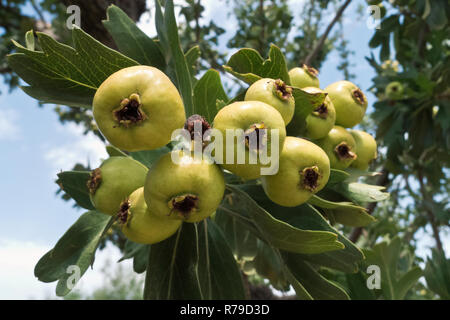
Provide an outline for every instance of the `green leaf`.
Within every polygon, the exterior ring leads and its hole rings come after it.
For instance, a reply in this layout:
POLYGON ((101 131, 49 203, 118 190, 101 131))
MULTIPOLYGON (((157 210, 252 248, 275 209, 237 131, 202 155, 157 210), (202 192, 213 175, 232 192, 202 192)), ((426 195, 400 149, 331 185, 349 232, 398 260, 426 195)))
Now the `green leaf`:
POLYGON ((107 8, 107 20, 103 20, 103 24, 110 34, 120 51, 125 55, 133 59, 143 65, 153 66, 161 70, 164 70, 166 66, 166 62, 160 49, 156 43, 141 30, 139 29, 131 18, 117 6, 112 5, 107 8))
POLYGON ((34 51, 35 49, 35 43, 34 32, 35 31, 31 30, 27 32, 25 36, 26 46, 27 49, 31 51, 34 51))
POLYGON ((148 150, 133 152, 130 153, 130 156, 134 159, 140 162, 149 168, 151 167, 151 165, 163 155, 171 151, 168 147, 165 146, 154 150, 148 150))
POLYGON ((424 273, 425 278, 429 289, 439 295, 441 299, 450 300, 450 260, 445 257, 444 253, 433 249, 432 252, 432 257, 428 258, 426 267, 424 273))
POLYGON ((380 268, 381 274, 381 288, 384 298, 390 300, 402 300, 405 296, 407 292, 418 280, 422 275, 422 270, 416 266, 403 275, 399 276, 397 271, 402 245, 400 237, 396 237, 391 240, 385 240, 373 246, 373 248, 365 250, 365 252, 367 259, 367 264, 376 265, 380 268))
POLYGON ((314 299, 309 293, 306 289, 296 277, 290 272, 289 268, 285 267, 285 271, 288 282, 289 281, 296 293, 296 298, 302 300, 312 300, 314 299))
POLYGON ((198 80, 195 78, 197 71, 198 58, 199 59, 201 55, 200 47, 197 45, 188 50, 185 54, 185 56, 189 69, 192 81, 193 84, 194 83, 198 80))
POLYGON ((80 273, 80 277, 84 274, 88 267, 93 263, 96 250, 101 238, 111 226, 115 218, 93 211, 89 211, 82 215, 67 231, 57 243, 54 248, 45 254, 39 261, 35 267, 34 274, 40 281, 47 282, 51 282, 58 281, 55 293, 59 296, 63 296, 67 294, 71 291, 69 284, 72 284, 72 279, 75 272, 69 267, 78 266, 80 273))
POLYGON ((316 195, 313 195, 308 202, 313 205, 324 209, 325 213, 333 215, 335 221, 342 224, 354 227, 361 227, 365 226, 377 220, 373 216, 369 215, 364 207, 357 206, 350 202, 334 202, 326 200, 321 198, 316 195))
POLYGON ((265 240, 274 246, 283 250, 300 253, 319 253, 336 250, 343 249, 344 245, 337 240, 337 235, 331 232, 323 231, 301 230, 281 220, 275 218, 268 212, 259 206, 248 194, 236 187, 228 184, 227 188, 233 192, 232 197, 232 209, 236 211, 246 211, 255 223, 263 235, 265 240))
POLYGON ((213 220, 207 219, 198 225, 199 231, 199 256, 198 271, 200 282, 202 289, 203 297, 207 299, 233 299, 240 300, 245 299, 245 293, 240 271, 225 238, 220 229, 213 220))
POLYGON ((346 274, 345 276, 348 287, 348 291, 349 295, 352 300, 375 300, 376 298, 373 290, 368 289, 366 281, 366 278, 361 271, 354 274, 346 274))
POLYGON ((164 23, 167 40, 173 61, 177 82, 178 88, 183 99, 187 117, 196 113, 195 107, 193 101, 193 91, 190 71, 184 54, 181 48, 177 25, 174 12, 173 0, 165 0, 164 23))
POLYGON ((137 273, 142 273, 146 271, 147 267, 148 256, 149 256, 150 245, 147 245, 135 243, 128 239, 125 244, 124 251, 124 256, 118 261, 120 262, 124 260, 133 258, 133 270, 137 273))
POLYGON ((334 184, 345 181, 346 179, 350 177, 350 174, 344 171, 339 170, 335 169, 330 169, 330 176, 327 184, 329 185, 334 184))
POLYGON ((331 226, 315 208, 307 204, 291 208, 279 206, 270 201, 264 193, 260 186, 248 186, 243 189, 257 201, 259 205, 273 214, 277 218, 288 223, 293 226, 300 229, 328 231, 336 234, 338 241, 344 245, 346 249, 314 254, 301 254, 302 258, 317 265, 323 266, 349 273, 357 272, 359 262, 364 259, 363 253, 350 241, 331 226))
POLYGON ((144 299, 156 300, 175 299, 203 299, 204 297, 201 291, 198 269, 199 254, 198 247, 198 234, 196 224, 184 223, 176 234, 168 239, 151 246, 150 253, 148 258, 147 269, 144 292, 144 299))
POLYGON ((251 84, 262 78, 280 79, 290 85, 290 80, 284 55, 278 47, 272 44, 271 43, 268 60, 264 60, 256 50, 248 48, 241 49, 231 56, 226 66, 223 66, 225 71, 229 72, 237 78, 249 84, 251 84))
POLYGON ((299 88, 293 87, 293 96, 295 100, 295 108, 294 115, 291 121, 286 128, 288 135, 293 136, 299 136, 305 134, 306 126, 306 117, 324 102, 326 97, 326 93, 309 93, 299 88))
POLYGON ((69 195, 78 205, 86 209, 91 210, 95 209, 91 202, 90 197, 89 191, 87 187, 87 182, 90 177, 90 171, 65 171, 67 172, 62 172, 57 175, 58 177, 57 183, 65 193, 69 195))
POLYGON ((8 56, 8 64, 29 86, 21 87, 27 94, 44 103, 50 103, 66 105, 76 107, 83 107, 90 108, 95 92, 102 82, 113 73, 123 68, 138 65, 137 62, 105 46, 75 26, 72 32, 74 48, 57 42, 49 36, 43 33, 37 32, 39 44, 43 51, 35 51, 29 50, 15 42, 17 52, 8 56))
POLYGON ((214 219, 215 224, 220 227, 233 253, 237 258, 239 260, 246 259, 244 260, 249 260, 253 259, 256 255, 257 251, 257 239, 253 233, 247 229, 245 224, 240 221, 226 212, 219 208, 216 212, 214 219))
POLYGON ((355 182, 349 183, 341 183, 329 186, 333 190, 354 201, 358 203, 365 202, 376 202, 385 200, 389 198, 389 193, 381 191, 386 188, 382 186, 371 185, 355 182))
POLYGON ((128 155, 119 149, 111 145, 107 145, 106 148, 106 150, 109 156, 111 157, 115 156, 128 157, 128 155))
POLYGON ((256 256, 253 261, 254 266, 256 271, 259 275, 268 279, 273 287, 279 289, 285 288, 289 285, 286 267, 282 259, 278 249, 273 248, 262 241, 257 241, 257 251, 256 256))
POLYGON ((219 72, 215 70, 211 69, 206 72, 196 84, 194 88, 194 103, 196 112, 204 117, 209 123, 213 122, 214 118, 218 111, 217 104, 219 102, 225 102, 229 100, 223 88, 220 77, 219 72))
POLYGON ((349 297, 345 290, 336 284, 328 280, 321 275, 310 265, 306 262, 298 255, 285 252, 282 255, 285 262, 291 273, 302 285, 314 299, 329 300, 349 300, 349 297))

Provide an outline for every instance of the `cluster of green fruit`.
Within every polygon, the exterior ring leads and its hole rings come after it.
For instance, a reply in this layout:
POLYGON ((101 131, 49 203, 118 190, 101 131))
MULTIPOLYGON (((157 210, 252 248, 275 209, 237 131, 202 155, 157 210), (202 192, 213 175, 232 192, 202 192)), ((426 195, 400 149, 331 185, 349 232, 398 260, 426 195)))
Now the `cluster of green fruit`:
MULTIPOLYGON (((286 137, 286 127, 297 120, 293 88, 279 79, 262 79, 252 84, 247 90, 244 101, 234 102, 219 110, 213 121, 213 129, 223 134, 221 155, 226 158, 230 145, 237 152, 238 144, 235 136, 228 137, 227 130, 242 130, 245 162, 239 162, 235 151, 233 161, 222 162, 209 159, 196 160, 191 152, 174 150, 160 157, 149 169, 130 157, 111 157, 91 173, 88 186, 92 202, 98 211, 116 216, 122 226, 123 233, 134 242, 150 244, 164 240, 174 234, 183 222, 198 222, 213 214, 222 200, 225 190, 224 169, 246 180, 260 178, 267 196, 274 202, 283 206, 296 206, 305 202, 327 184, 331 168, 342 169, 352 166, 365 170, 376 155, 376 142, 369 134, 356 130, 346 131, 362 121, 367 105, 366 97, 355 85, 347 81, 339 81, 327 87, 324 91, 320 90, 316 70, 306 66, 289 71, 292 85, 309 93, 327 92, 326 100, 306 118, 306 138, 286 137), (278 172, 272 175, 261 175, 261 170, 268 165, 257 157, 255 162, 250 161, 254 155, 273 147, 279 148, 280 152, 277 160, 278 172), (181 161, 173 161, 174 152, 181 161)), ((93 114, 99 128, 107 140, 113 145, 125 151, 153 150, 166 145, 171 141, 173 132, 183 127, 191 133, 191 140, 195 135, 192 129, 200 124, 202 133, 211 127, 200 115, 194 115, 186 119, 183 103, 178 91, 168 77, 158 69, 147 66, 136 66, 120 70, 105 80, 96 92, 93 103, 93 114)))

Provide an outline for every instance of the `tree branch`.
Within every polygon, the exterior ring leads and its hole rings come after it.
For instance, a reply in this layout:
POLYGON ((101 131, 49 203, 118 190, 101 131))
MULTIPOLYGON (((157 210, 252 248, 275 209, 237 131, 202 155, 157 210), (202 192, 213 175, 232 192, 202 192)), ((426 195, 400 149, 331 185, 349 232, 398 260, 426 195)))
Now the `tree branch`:
MULTIPOLYGON (((440 238, 438 225, 437 224, 433 212, 427 207, 425 203, 424 202, 423 206, 427 215, 427 216, 432 228, 438 251, 443 252, 443 247, 442 242, 440 238)), ((419 170, 418 173, 418 178, 423 201, 428 201, 432 202, 433 201, 432 197, 430 200, 427 190, 426 192, 426 186, 425 186, 423 174, 421 170, 419 170)))
POLYGON ((327 38, 333 27, 336 23, 341 17, 344 11, 348 6, 350 4, 351 0, 347 0, 339 9, 336 13, 335 17, 327 27, 324 33, 319 40, 317 44, 314 48, 312 52, 310 52, 304 61, 304 64, 309 65, 311 65, 311 63, 315 58, 322 48, 327 38))

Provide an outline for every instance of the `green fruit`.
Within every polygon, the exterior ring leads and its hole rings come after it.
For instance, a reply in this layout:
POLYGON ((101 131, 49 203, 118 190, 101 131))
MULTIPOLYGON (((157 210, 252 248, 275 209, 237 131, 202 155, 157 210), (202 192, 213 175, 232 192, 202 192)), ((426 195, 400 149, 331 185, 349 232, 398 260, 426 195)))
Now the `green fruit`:
POLYGON ((297 206, 305 202, 314 194, 324 188, 328 181, 330 173, 330 162, 325 152, 319 147, 313 143, 304 139, 293 137, 286 137, 283 149, 280 156, 279 169, 277 174, 270 176, 263 176, 261 179, 264 190, 268 197, 274 202, 280 205, 290 207, 297 206))
MULTIPOLYGON (((224 168, 245 179, 255 179, 261 177, 261 169, 271 167, 272 162, 267 164, 262 162, 260 158, 265 148, 269 158, 281 150, 286 134, 285 123, 280 113, 268 104, 257 101, 245 101, 243 102, 235 102, 222 108, 217 114, 214 120, 213 127, 222 134, 223 140, 222 157, 215 154, 216 161, 224 168), (228 155, 231 161, 227 161, 227 146, 233 151, 233 155, 228 155), (276 138, 272 133, 273 128, 278 131, 278 137, 276 141, 271 141, 276 138), (227 131, 237 135, 227 137, 227 131), (243 159, 238 159, 239 154, 243 154, 243 159), (279 148, 275 151, 277 142, 279 148), (255 160, 252 164, 250 160, 255 160)), ((278 161, 277 155, 274 161, 278 161)))
POLYGON ((109 215, 113 215, 117 214, 121 202, 131 194, 135 190, 143 186, 149 169, 139 162, 128 157, 111 157, 102 163, 100 167, 92 171, 87 184, 90 194, 91 201, 96 209, 101 212, 109 215))
POLYGON ((336 125, 342 126, 348 128, 352 127, 361 122, 366 111, 367 105, 367 99, 363 92, 354 84, 348 81, 343 80, 334 83, 325 88, 324 91, 327 92, 336 110, 336 125))
POLYGON ((395 100, 399 100, 403 98, 403 94, 404 90, 403 86, 400 82, 396 81, 392 82, 391 82, 386 86, 385 90, 385 94, 388 99, 395 100))
POLYGON ((252 84, 247 91, 245 97, 245 101, 260 101, 269 104, 280 112, 286 125, 290 122, 294 114, 295 106, 295 101, 292 92, 292 88, 288 86, 280 79, 275 80, 267 78, 263 78, 252 84))
POLYGON ((145 199, 150 211, 160 216, 164 216, 189 222, 198 222, 208 217, 215 212, 223 197, 225 188, 225 183, 223 174, 219 166, 205 159, 197 161, 190 155, 186 154, 181 151, 173 151, 162 156, 150 169, 147 176, 144 188, 144 193, 145 199), (172 156, 180 158, 180 161, 176 163, 172 160, 172 156))
POLYGON ((371 161, 377 158, 377 144, 375 140, 371 135, 366 132, 358 130, 349 130, 354 139, 356 143, 355 154, 356 152, 357 158, 351 163, 351 167, 353 167, 362 170, 367 170, 371 161))
POLYGON ((182 128, 186 119, 182 100, 176 88, 167 76, 157 68, 146 66, 134 66, 119 70, 107 78, 99 87, 94 97, 93 104, 93 115, 100 130, 107 140, 116 147, 128 151, 151 150, 164 146, 170 141, 172 133, 175 129, 182 128))
POLYGON ((174 234, 180 226, 182 222, 181 220, 175 220, 164 217, 157 216, 149 211, 144 198, 144 188, 142 187, 133 192, 127 199, 122 202, 118 214, 118 218, 121 225, 121 229, 124 235, 129 239, 134 242, 142 244, 153 244, 165 240, 174 234))
MULTIPOLYGON (((336 114, 334 106, 330 98, 327 96, 323 104, 314 110, 311 114, 307 116, 306 121, 306 133, 307 137, 314 140, 319 139, 325 137, 335 124, 336 114)), ((313 87, 307 87, 302 89, 309 93, 322 93, 323 91, 317 88, 313 87)))
POLYGON ((356 143, 352 135, 346 130, 342 127, 338 126, 334 126, 327 136, 321 139, 316 141, 316 144, 322 148, 329 157, 330 163, 331 168, 340 169, 344 169, 348 167, 357 157, 355 153, 356 143))
POLYGON ((292 86, 299 88, 310 87, 315 87, 319 88, 320 83, 318 77, 317 79, 318 74, 317 70, 304 64, 303 66, 294 68, 289 71, 289 74, 292 86))

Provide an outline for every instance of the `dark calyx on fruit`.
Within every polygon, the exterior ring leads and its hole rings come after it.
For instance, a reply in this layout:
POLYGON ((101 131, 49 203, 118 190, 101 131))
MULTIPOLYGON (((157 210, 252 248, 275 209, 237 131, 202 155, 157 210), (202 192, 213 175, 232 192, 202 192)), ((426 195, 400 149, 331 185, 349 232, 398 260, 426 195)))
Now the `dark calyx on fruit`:
POLYGON ((340 160, 352 159, 356 159, 356 157, 357 157, 355 153, 351 151, 351 149, 347 144, 346 142, 341 142, 343 143, 338 144, 335 149, 335 152, 340 160))
POLYGON ((171 213, 172 212, 175 211, 185 219, 189 218, 190 214, 198 209, 198 203, 199 199, 198 196, 191 194, 187 194, 183 195, 177 196, 171 199, 168 204, 170 209, 172 209, 171 213))
POLYGON ((184 129, 188 130, 191 136, 191 141, 192 139, 193 141, 196 136, 203 138, 205 132, 211 128, 210 124, 206 121, 206 119, 201 116, 197 114, 194 114, 187 119, 184 126, 184 129))
POLYGON ((263 122, 259 124, 255 124, 251 125, 249 129, 248 129, 244 132, 245 144, 248 149, 254 151, 258 152, 262 150, 265 146, 265 144, 267 140, 267 129, 264 124, 263 122))
POLYGON ((114 117, 119 124, 127 127, 131 125, 137 124, 143 121, 147 118, 146 114, 142 111, 140 100, 138 94, 131 94, 130 98, 126 98, 121 101, 119 108, 113 111, 114 117))
POLYGON ((360 89, 354 89, 352 92, 352 94, 354 98, 359 104, 363 105, 365 102, 365 97, 363 93, 360 89))
POLYGON ((87 186, 89 191, 91 195, 95 194, 95 193, 98 188, 100 184, 102 179, 101 176, 101 170, 100 168, 96 168, 98 169, 94 169, 90 174, 90 177, 87 182, 87 186))
POLYGON ((327 118, 328 114, 328 109, 325 103, 323 103, 313 111, 313 114, 321 118, 327 118))
POLYGON ((130 213, 130 209, 131 205, 129 199, 127 199, 121 203, 120 208, 117 214, 118 220, 120 223, 124 224, 128 221, 128 217, 130 213))
POLYGON ((319 73, 318 70, 305 64, 304 65, 303 63, 302 68, 305 70, 310 74, 316 77, 317 77, 319 73))
POLYGON ((317 187, 318 187, 320 175, 318 166, 311 166, 313 167, 308 167, 304 169, 300 172, 301 178, 301 187, 308 190, 312 192, 314 192, 317 187))
POLYGON ((274 87, 277 97, 283 100, 287 100, 291 98, 292 96, 292 89, 291 87, 286 85, 285 82, 280 79, 278 79, 274 81, 274 87))

